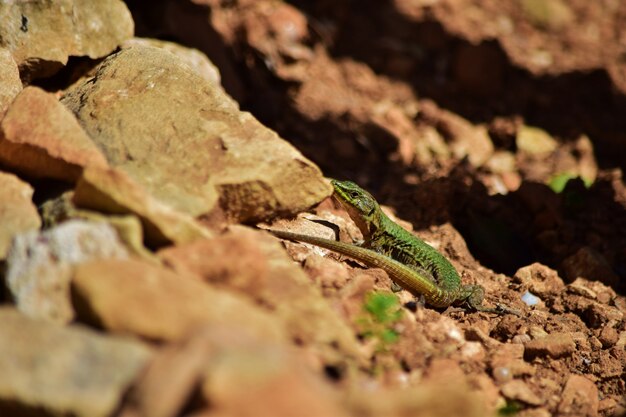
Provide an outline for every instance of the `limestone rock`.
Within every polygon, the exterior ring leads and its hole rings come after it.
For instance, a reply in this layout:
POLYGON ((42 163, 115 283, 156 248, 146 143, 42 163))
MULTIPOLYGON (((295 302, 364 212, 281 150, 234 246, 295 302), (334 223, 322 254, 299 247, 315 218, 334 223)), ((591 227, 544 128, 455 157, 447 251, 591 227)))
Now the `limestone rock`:
POLYGON ((554 333, 530 341, 525 344, 525 358, 531 358, 539 356, 548 356, 554 358, 558 358, 570 355, 576 350, 576 344, 573 339, 571 334, 567 333, 554 333))
POLYGON ((568 416, 582 415, 587 416, 598 416, 599 396, 598 389, 594 383, 589 379, 581 375, 570 375, 561 394, 561 401, 557 409, 561 415, 568 416))
POLYGON ((16 235, 20 233, 39 228, 42 224, 36 208, 32 202, 33 190, 31 186, 11 174, 0 172, 0 261, 5 259, 11 242, 16 235))
POLYGON ((133 260, 109 260, 84 263, 76 267, 72 281, 73 292, 79 319, 96 323, 111 331, 134 334, 154 340, 164 340, 169 341, 181 339, 201 325, 210 324, 228 325, 245 329, 267 340, 285 340, 283 332, 272 316, 241 297, 223 290, 219 290, 189 277, 182 276, 149 263, 133 260))
POLYGON ((196 239, 210 237, 211 233, 188 215, 177 211, 155 199, 124 172, 116 169, 105 169, 91 168, 84 171, 77 185, 73 198, 73 203, 82 208, 91 209, 111 214, 136 214, 141 220, 148 243, 154 246, 158 246, 170 243, 185 243, 196 239))
POLYGON ((8 106, 22 88, 22 83, 20 79, 19 72, 16 64, 8 50, 0 47, 0 120, 3 113, 8 106))
POLYGON ((151 355, 150 350, 140 343, 127 339, 103 335, 79 326, 64 327, 52 326, 46 322, 31 319, 10 308, 0 308, 0 376, 0 415, 6 416, 27 415, 42 415, 42 409, 48 415, 70 415, 84 417, 103 417, 111 415, 117 408, 130 384, 142 369, 151 355))
POLYGON ((77 219, 96 222, 104 222, 112 226, 116 231, 120 239, 132 255, 156 262, 159 262, 153 253, 144 246, 144 237, 143 226, 138 216, 134 214, 105 214, 95 211, 78 209, 72 202, 74 191, 68 191, 53 199, 48 200, 39 207, 44 227, 49 228, 71 219, 77 219))
POLYGON ((41 233, 34 231, 22 234, 16 237, 8 255, 7 262, 6 283, 19 310, 29 316, 56 322, 65 323, 71 321, 74 315, 70 300, 69 281, 73 265, 92 259, 103 258, 127 258, 128 253, 111 226, 105 223, 92 223, 80 220, 72 220, 41 233))
POLYGON ((331 193, 331 187, 322 179, 319 169, 288 144, 246 112, 241 112, 234 101, 213 84, 206 81, 174 55, 158 48, 134 46, 123 50, 107 58, 97 67, 93 78, 71 89, 61 101, 76 114, 85 129, 103 151, 111 165, 121 169, 160 200, 181 211, 197 216, 216 210, 232 221, 245 222, 282 214, 296 213, 315 204, 331 193))
POLYGON ((213 346, 214 355, 209 362, 201 384, 201 393, 205 399, 219 415, 271 417, 276 416, 323 416, 346 417, 351 414, 342 408, 338 392, 303 363, 298 353, 294 350, 259 339, 246 339, 237 336, 236 332, 223 331, 212 335, 209 346, 213 346))
POLYGON ((137 385, 130 399, 131 404, 122 415, 137 415, 159 417, 177 416, 193 393, 200 391, 210 405, 210 413, 215 415, 291 416, 345 416, 337 390, 325 381, 321 374, 313 371, 303 363, 297 351, 292 347, 255 337, 238 326, 203 326, 180 343, 171 344, 160 352, 137 385))
POLYGON ((518 130, 516 138, 516 145, 519 150, 526 153, 536 155, 545 155, 555 150, 558 144, 554 138, 545 131, 539 128, 524 125, 518 130))
POLYGON ((517 400, 527 404, 533 405, 535 406, 543 404, 545 401, 532 391, 528 385, 524 381, 516 379, 508 382, 504 384, 501 388, 503 395, 507 398, 513 400, 517 400))
POLYGON ((207 81, 213 83, 217 88, 221 88, 221 79, 219 70, 209 59, 206 55, 197 49, 186 47, 177 43, 165 41, 159 39, 143 38, 133 38, 124 42, 121 46, 123 48, 129 48, 133 46, 156 47, 170 52, 178 57, 199 75, 207 81))
POLYGON ((200 240, 187 245, 169 248, 162 251, 158 254, 166 263, 182 274, 192 274, 207 282, 242 293, 272 310, 275 319, 283 324, 291 338, 308 347, 324 358, 325 362, 333 361, 347 357, 353 360, 360 357, 360 351, 356 339, 348 325, 323 297, 321 292, 303 271, 286 254, 277 239, 265 233, 240 226, 231 226, 228 232, 218 237, 208 240, 200 240))
POLYGON ((449 147, 453 156, 460 159, 467 157, 470 164, 476 167, 482 166, 490 159, 494 152, 494 145, 489 135, 486 125, 474 125, 467 120, 451 112, 438 108, 434 103, 427 101, 424 105, 420 107, 425 118, 432 119, 438 132, 449 142, 449 147))
POLYGON ((35 0, 26 2, 18 1, 0 2, 0 41, 0 46, 9 49, 25 77, 29 79, 52 75, 66 63, 69 56, 88 56, 92 58, 100 58, 110 53, 124 40, 129 38, 133 35, 134 26, 130 13, 123 2, 119 0, 103 0, 95 2, 88 0, 61 0, 55 1, 35 0))
POLYGON ((16 98, 10 106, 0 124, 0 162, 20 173, 35 177, 56 179, 75 182, 85 166, 107 167, 107 163, 104 157, 80 126, 74 116, 57 100, 55 96, 36 87, 26 87, 16 98))

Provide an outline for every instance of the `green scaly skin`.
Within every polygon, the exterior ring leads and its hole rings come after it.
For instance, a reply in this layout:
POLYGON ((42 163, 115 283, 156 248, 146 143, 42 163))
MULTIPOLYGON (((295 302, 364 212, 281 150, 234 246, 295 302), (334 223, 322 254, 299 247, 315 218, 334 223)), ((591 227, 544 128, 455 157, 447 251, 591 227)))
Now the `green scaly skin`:
POLYGON ((394 222, 385 215, 372 195, 352 182, 346 181, 331 180, 335 192, 334 196, 347 211, 362 233, 365 241, 362 245, 357 245, 311 236, 276 230, 269 230, 272 234, 283 239, 308 243, 334 251, 362 262, 368 266, 381 268, 387 272, 393 281, 416 296, 423 296, 426 302, 435 307, 445 307, 455 304, 466 304, 471 308, 478 311, 519 313, 501 306, 495 309, 482 306, 484 291, 481 285, 462 285, 460 276, 449 261, 432 247, 394 222))

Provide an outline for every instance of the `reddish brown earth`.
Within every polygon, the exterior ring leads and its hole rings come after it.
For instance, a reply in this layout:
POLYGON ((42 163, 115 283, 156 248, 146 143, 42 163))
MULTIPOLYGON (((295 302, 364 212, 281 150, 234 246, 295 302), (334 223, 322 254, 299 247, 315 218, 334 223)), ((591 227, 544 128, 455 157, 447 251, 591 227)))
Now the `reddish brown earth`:
MULTIPOLYGON (((170 17, 134 9, 140 33, 165 36, 206 51, 220 68, 226 89, 247 109, 298 147, 331 177, 352 179, 373 192, 380 201, 441 247, 459 268, 487 288, 488 299, 509 300, 521 308, 520 295, 527 289, 543 299, 541 305, 523 318, 449 311, 443 315, 420 307, 404 325, 400 341, 384 357, 377 356, 391 385, 397 367, 439 378, 446 374, 465 374, 473 388, 494 394, 499 390, 526 415, 609 415, 624 409, 626 355, 624 351, 624 281, 626 277, 626 191, 620 168, 626 167, 626 85, 623 58, 626 47, 626 4, 614 1, 412 1, 224 2, 206 0, 193 7, 161 3, 170 17), (546 152, 521 149, 515 138, 523 125, 538 126, 551 134, 557 145, 546 152), (448 352, 455 339, 441 331, 449 317, 461 325, 467 339, 483 343, 482 348, 448 352), (562 172, 598 177, 590 188, 572 180, 559 195, 544 184, 562 172), (213 32, 200 32, 195 12, 205 4, 210 5, 213 32), (539 331, 550 335, 523 349, 519 343, 539 331), (571 395, 580 389, 584 398, 597 397, 599 402, 578 403, 571 395), (426 147, 415 143, 435 137, 426 147)), ((370 287, 387 287, 387 279, 372 271, 352 270, 350 284, 325 270, 326 261, 308 258, 305 265, 327 294, 350 310, 350 300, 370 287)))
MULTIPOLYGON (((349 341, 330 352, 316 345, 327 328, 335 332, 328 339, 345 341, 345 335, 328 324, 334 320, 325 309, 316 324, 306 320, 315 296, 295 281, 284 288, 252 234, 241 230, 216 238, 225 244, 165 249, 157 255, 175 272, 236 294, 223 303, 238 311, 241 293, 266 310, 257 327, 275 336, 282 361, 254 336, 249 340, 228 329, 228 319, 177 344, 164 345, 133 391, 135 402, 121 407, 121 415, 139 415, 139 410, 173 410, 169 415, 287 415, 295 410, 313 415, 432 415, 605 416, 626 416, 626 188, 622 173, 626 163, 626 2, 570 0, 371 0, 367 1, 165 0, 150 3, 127 1, 139 36, 165 39, 202 50, 219 68, 224 89, 246 110, 299 149, 330 177, 353 180, 371 192, 392 216, 441 251, 462 274, 464 281, 484 285, 487 304, 504 303, 523 312, 520 316, 469 312, 455 306, 441 311, 425 307, 404 291, 399 294, 403 313, 391 326, 399 339, 381 346, 363 329, 363 302, 371 290, 388 291, 391 282, 384 272, 301 244, 284 244, 360 342, 357 354, 349 341), (253 379, 240 381, 237 364, 272 364, 261 372, 264 382, 259 389, 253 379), (283 334, 272 327, 272 317, 286 327, 299 350, 284 349, 283 334), (223 265, 227 247, 237 248, 241 263, 223 265), (528 291, 538 298, 537 305, 527 306, 521 298, 528 291), (206 365, 207 351, 224 361, 206 365), (200 369, 210 368, 209 376, 199 387, 200 369), (419 401, 402 395, 417 386, 419 401), (237 398, 241 386, 251 391, 250 397, 237 398), (179 382, 174 391, 165 382, 169 377, 179 382), (556 183, 562 178, 572 178, 561 188, 556 183), (325 396, 320 402, 311 392, 325 396)), ((152 275, 161 277, 171 291, 154 299, 156 309, 170 297, 185 303, 199 293, 203 298, 185 307, 195 314, 214 294, 193 280, 189 288, 179 288, 173 272, 153 272, 146 264, 130 263, 140 278, 103 327, 137 334, 149 340, 172 341, 189 323, 164 312, 162 318, 139 309, 127 312, 136 327, 116 326, 126 304, 146 293, 152 275), (166 328, 168 337, 156 337, 166 328)), ((115 269, 109 270, 109 285, 90 278, 98 263, 79 268, 73 285, 86 294, 115 293, 119 286, 115 269)), ((328 199, 311 211, 321 219, 338 226, 345 241, 359 236, 345 213, 328 199)), ((51 90, 67 85, 84 62, 76 60, 54 78, 36 82, 51 90)), ((306 233, 328 232, 302 219, 281 224, 306 233)), ((120 260, 120 272, 130 267, 120 260)))

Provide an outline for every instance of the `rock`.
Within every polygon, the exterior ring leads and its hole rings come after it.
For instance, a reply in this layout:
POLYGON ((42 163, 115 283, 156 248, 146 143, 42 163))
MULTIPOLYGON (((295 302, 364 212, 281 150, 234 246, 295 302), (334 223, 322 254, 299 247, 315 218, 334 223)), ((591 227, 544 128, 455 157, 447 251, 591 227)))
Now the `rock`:
POLYGON ((558 144, 556 140, 551 137, 547 132, 539 128, 524 125, 518 130, 516 138, 516 145, 519 151, 535 155, 542 155, 547 154, 555 150, 558 144))
POLYGON ((501 386, 501 391, 503 395, 507 398, 511 400, 515 400, 523 402, 527 404, 537 406, 543 404, 544 400, 534 393, 526 383, 520 380, 513 380, 508 382, 501 386))
POLYGON ((548 1, 536 0, 521 0, 519 3, 526 18, 535 25, 543 29, 547 29, 550 31, 557 31, 562 29, 572 23, 576 18, 576 14, 564 0, 552 0, 548 1))
POLYGON ((496 151, 486 163, 487 167, 493 172, 497 174, 501 174, 513 172, 516 170, 517 164, 515 156, 512 152, 508 151, 496 151))
POLYGON ((529 341, 524 345, 525 349, 524 356, 527 360, 539 356, 543 357, 548 356, 554 358, 558 358, 570 355, 575 352, 576 346, 571 334, 567 333, 554 333, 543 337, 529 341))
POLYGON ((159 263, 154 254, 144 246, 144 236, 142 223, 138 217, 134 214, 122 215, 107 215, 99 212, 79 209, 72 203, 73 191, 68 191, 53 199, 48 200, 39 207, 44 224, 48 228, 71 219, 77 219, 95 222, 104 222, 112 226, 116 231, 120 239, 132 255, 159 263))
POLYGON ((91 168, 84 171, 76 187, 72 200, 76 206, 111 214, 135 214, 141 219, 147 242, 153 246, 160 246, 171 243, 186 243, 196 239, 210 237, 211 233, 190 216, 175 210, 152 197, 138 184, 124 172, 116 169, 103 169, 91 168))
POLYGON ((559 415, 568 416, 586 416, 593 417, 598 415, 599 397, 597 387, 592 381, 581 375, 570 375, 561 394, 561 401, 558 407, 559 415))
POLYGON ((10 52, 6 49, 0 47, 0 120, 2 115, 8 106, 22 89, 22 84, 17 66, 10 52))
POLYGON ((304 365, 299 354, 293 348, 255 337, 237 326, 202 326, 181 343, 173 344, 166 348, 156 357, 134 390, 129 407, 125 410, 128 414, 158 417, 177 416, 195 392, 200 391, 204 402, 210 404, 210 412, 215 415, 294 416, 344 416, 348 414, 342 410, 339 393, 318 374, 304 365))
POLYGON ((464 378, 461 380, 447 379, 445 383, 437 384, 420 384, 407 388, 394 390, 388 389, 367 389, 355 390, 350 396, 349 404, 352 410, 352 415, 385 416, 456 417, 481 417, 492 415, 493 411, 487 411, 485 393, 466 383, 464 378))
POLYGON ((105 258, 126 258, 129 254, 120 241, 114 229, 106 223, 94 223, 78 220, 72 220, 41 233, 33 231, 19 235, 15 238, 7 259, 6 284, 19 310, 28 316, 55 322, 64 323, 71 321, 74 315, 70 300, 69 282, 73 265, 92 259, 105 258))
POLYGON ((599 339, 602 344, 603 348, 607 349, 613 346, 618 342, 619 338, 619 334, 615 328, 610 325, 606 325, 600 332, 599 339))
POLYGON ((205 80, 215 85, 216 88, 221 88, 221 79, 219 70, 209 59, 204 53, 196 49, 183 46, 177 43, 165 41, 157 39, 141 38, 133 38, 126 41, 121 45, 122 49, 130 48, 134 46, 155 47, 171 52, 179 58, 205 80))
MULTIPOLYGON (((214 355, 213 345, 210 341, 213 336, 222 329, 212 326, 207 326, 199 329, 178 343, 169 344, 159 351, 133 389, 126 407, 119 415, 122 416, 135 415, 156 417, 177 416, 197 388, 209 361, 214 355)), ((240 329, 232 328, 225 328, 236 334, 243 333, 240 329)))
POLYGON ((144 366, 152 353, 143 344, 129 339, 106 336, 79 326, 62 327, 52 326, 46 322, 31 319, 10 308, 0 308, 0 374, 6 376, 0 379, 0 416, 26 415, 48 415, 68 415, 90 417, 105 417, 113 414, 122 400, 128 387, 144 366))
POLYGON ((77 180, 83 168, 89 166, 106 167, 107 163, 103 155, 83 130, 73 115, 56 98, 54 94, 48 93, 36 87, 26 87, 16 98, 8 109, 4 118, 0 123, 0 163, 22 174, 40 178, 51 178, 73 182, 77 180))
POLYGON ((107 58, 97 67, 93 78, 69 90, 61 101, 77 115, 86 130, 105 154, 110 164, 124 171, 159 200, 183 212, 196 216, 213 212, 234 222, 247 222, 281 214, 294 214, 317 203, 332 192, 330 185, 322 179, 319 169, 273 132, 263 126, 248 113, 239 111, 236 103, 212 83, 206 81, 173 54, 157 48, 133 46, 107 58))
POLYGON ((239 292, 272 310, 274 319, 282 324, 292 339, 321 355, 325 362, 360 358, 360 350, 352 331, 347 324, 323 297, 321 292, 302 270, 285 253, 277 239, 266 233, 239 226, 231 226, 227 233, 209 240, 200 240, 190 244, 166 249, 158 253, 165 263, 181 274, 193 274, 199 279, 221 287, 239 292))
POLYGON ((340 399, 335 388, 325 383, 321 377, 303 365, 298 354, 294 351, 280 346, 273 346, 261 341, 253 342, 238 340, 227 334, 219 338, 213 335, 213 344, 215 348, 215 357, 210 362, 201 387, 202 394, 205 400, 217 414, 235 416, 256 416, 261 417, 286 416, 327 416, 346 417, 350 414, 342 409, 340 399))
POLYGON ((3 24, 0 28, 0 46, 9 49, 23 74, 23 78, 30 79, 48 76, 53 74, 66 64, 69 56, 88 56, 95 59, 105 56, 114 50, 122 41, 131 37, 135 28, 130 13, 123 2, 119 0, 106 0, 95 2, 87 0, 61 0, 53 2, 41 0, 24 2, 0 2, 0 20, 3 24))
POLYGON ((539 263, 534 263, 517 270, 513 277, 514 282, 521 284, 522 290, 526 289, 538 296, 544 301, 563 292, 565 288, 565 284, 556 271, 546 266, 539 263))
POLYGON ((22 181, 12 174, 0 172, 0 261, 5 260, 10 245, 14 237, 19 234, 30 230, 39 229, 41 225, 41 221, 36 208, 32 202, 33 188, 28 184, 22 181))
POLYGON ((467 157, 470 163, 475 167, 479 167, 485 164, 492 157, 494 150, 494 146, 487 129, 486 125, 474 125, 467 120, 455 114, 435 107, 432 104, 424 107, 426 113, 425 117, 431 116, 435 118, 437 124, 437 128, 450 142, 450 148, 454 157, 460 159, 467 157))
POLYGON ((135 260, 104 260, 85 263, 76 266, 72 280, 73 296, 79 319, 97 324, 110 331, 135 334, 149 339, 170 341, 182 339, 199 326, 209 324, 227 325, 247 329, 253 334, 265 339, 277 341, 285 340, 284 333, 272 316, 239 295, 216 289, 204 283, 143 261, 135 260))
POLYGON ((568 280, 572 281, 579 277, 585 278, 589 280, 597 280, 614 287, 618 287, 622 281, 612 269, 610 265, 604 256, 591 247, 586 246, 581 248, 573 255, 563 260, 562 265, 565 275, 568 280))

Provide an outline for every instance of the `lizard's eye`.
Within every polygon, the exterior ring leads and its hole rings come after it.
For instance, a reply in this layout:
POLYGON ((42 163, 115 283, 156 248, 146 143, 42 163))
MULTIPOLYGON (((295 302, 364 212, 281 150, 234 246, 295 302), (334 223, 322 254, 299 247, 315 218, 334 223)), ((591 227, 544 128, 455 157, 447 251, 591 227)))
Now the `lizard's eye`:
POLYGON ((353 198, 357 198, 359 197, 359 193, 355 191, 354 191, 350 193, 350 196, 353 198))

